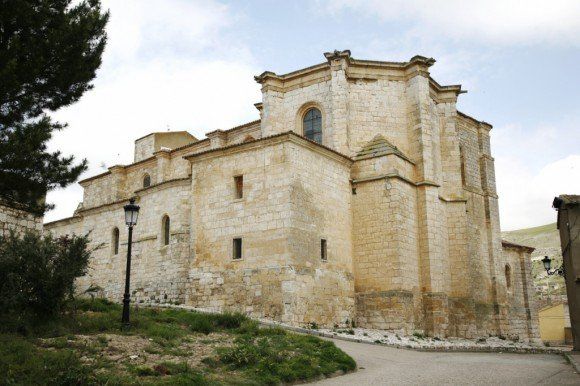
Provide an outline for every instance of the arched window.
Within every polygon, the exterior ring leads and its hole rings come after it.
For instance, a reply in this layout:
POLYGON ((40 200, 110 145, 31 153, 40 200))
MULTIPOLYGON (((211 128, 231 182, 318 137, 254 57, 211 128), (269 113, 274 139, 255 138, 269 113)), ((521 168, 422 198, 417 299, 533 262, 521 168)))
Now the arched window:
POLYGON ((505 272, 506 284, 507 288, 510 288, 511 286, 511 268, 509 264, 506 264, 505 267, 505 272))
POLYGON ((303 118, 303 135, 308 139, 316 142, 322 145, 322 116, 320 110, 316 108, 310 108, 305 114, 303 118))
POLYGON ((115 227, 112 232, 112 249, 113 255, 117 255, 119 251, 119 229, 116 227, 115 227))
POLYGON ((170 237, 170 220, 169 216, 165 215, 162 220, 162 229, 163 245, 169 245, 170 237))
POLYGON ((151 184, 151 179, 149 174, 145 174, 143 178, 143 188, 146 188, 150 186, 151 184))

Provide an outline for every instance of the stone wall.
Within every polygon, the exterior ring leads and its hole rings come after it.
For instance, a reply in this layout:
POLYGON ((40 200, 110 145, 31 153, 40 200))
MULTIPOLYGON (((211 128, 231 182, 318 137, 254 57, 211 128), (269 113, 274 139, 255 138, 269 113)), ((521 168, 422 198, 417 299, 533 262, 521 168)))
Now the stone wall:
POLYGON ((294 324, 318 323, 326 325, 343 324, 351 318, 354 306, 351 249, 350 237, 344 237, 345 230, 350 229, 350 190, 348 182, 349 166, 342 156, 315 153, 301 147, 315 146, 304 140, 298 144, 287 139, 292 137, 286 135, 284 140, 272 139, 269 146, 258 143, 243 145, 233 153, 226 155, 218 151, 191 157, 193 178, 192 195, 193 208, 191 216, 192 243, 195 253, 190 270, 191 284, 187 300, 188 304, 212 310, 232 309, 245 312, 253 316, 271 318, 294 324), (234 176, 243 175, 244 194, 242 199, 234 198, 234 176), (233 238, 242 238, 242 259, 232 259, 233 238), (328 261, 324 262, 320 260, 320 239, 324 237, 328 238, 328 261), (319 174, 308 172, 313 162, 319 165, 319 174))
POLYGON ((499 297, 499 301, 503 315, 502 326, 502 334, 509 338, 524 341, 528 341, 539 342, 539 332, 538 311, 533 298, 531 276, 531 249, 519 247, 509 243, 505 243, 503 249, 502 257, 499 263, 502 275, 498 277, 501 289, 499 297))
POLYGON ((15 232, 15 234, 22 234, 22 233, 30 230, 39 232, 42 231, 42 217, 37 217, 26 211, 9 205, 0 203, 0 236, 8 236, 11 232, 15 232))
MULTIPOLYGON (((138 223, 133 232, 133 244, 131 278, 132 298, 135 302, 151 304, 171 302, 184 304, 189 258, 189 200, 190 180, 170 181, 170 182, 139 191, 137 204, 141 207, 138 223), (170 245, 164 245, 162 241, 162 218, 167 215, 170 219, 170 245)), ((121 301, 124 288, 128 233, 124 222, 123 206, 128 202, 123 201, 96 208, 79 211, 76 216, 56 223, 47 224, 45 228, 56 235, 67 234, 90 235, 90 247, 94 249, 89 267, 89 273, 77 282, 77 291, 82 292, 91 286, 102 287, 101 295, 109 299, 121 301), (114 253, 113 240, 113 232, 115 228, 119 229, 120 239, 118 253, 114 253)))

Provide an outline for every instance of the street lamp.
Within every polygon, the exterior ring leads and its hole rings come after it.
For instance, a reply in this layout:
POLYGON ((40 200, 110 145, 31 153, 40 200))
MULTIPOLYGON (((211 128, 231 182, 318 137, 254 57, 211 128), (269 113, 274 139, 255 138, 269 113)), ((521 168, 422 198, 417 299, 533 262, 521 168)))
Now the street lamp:
POLYGON ((130 302, 130 280, 131 258, 132 236, 133 227, 136 225, 140 207, 135 204, 135 199, 131 197, 129 204, 124 206, 125 218, 125 222, 128 227, 128 243, 127 256, 126 269, 125 290, 123 298, 123 305, 122 322, 124 326, 129 327, 129 316, 130 310, 129 306, 130 302))
POLYGON ((540 261, 542 261, 544 268, 546 271, 548 275, 553 275, 557 273, 560 277, 565 275, 565 273, 563 265, 558 268, 556 268, 553 270, 551 270, 551 264, 552 260, 547 256, 546 256, 540 261))

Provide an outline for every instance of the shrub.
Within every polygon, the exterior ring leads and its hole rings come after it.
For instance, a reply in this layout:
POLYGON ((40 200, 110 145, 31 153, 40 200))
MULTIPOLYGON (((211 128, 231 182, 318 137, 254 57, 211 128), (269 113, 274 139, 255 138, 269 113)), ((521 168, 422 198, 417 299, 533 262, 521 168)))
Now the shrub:
POLYGON ((19 238, 13 233, 7 237, 0 237, 0 313, 13 315, 19 320, 26 318, 48 319, 61 311, 66 301, 73 296, 75 279, 86 274, 90 255, 87 236, 80 236, 53 238, 49 235, 44 237, 35 232, 27 232, 19 238))
POLYGON ((413 336, 419 339, 424 339, 425 337, 425 335, 423 333, 419 332, 413 332, 413 336))

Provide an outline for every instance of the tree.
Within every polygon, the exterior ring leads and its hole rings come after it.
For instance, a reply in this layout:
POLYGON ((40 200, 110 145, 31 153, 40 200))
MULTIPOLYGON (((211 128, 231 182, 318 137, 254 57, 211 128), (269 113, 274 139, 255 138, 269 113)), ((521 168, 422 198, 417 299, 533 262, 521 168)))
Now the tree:
POLYGON ((89 241, 88 236, 78 236, 54 238, 50 235, 42 236, 36 232, 30 231, 20 237, 13 233, 6 237, 0 236, 0 315, 12 315, 14 320, 23 320, 27 317, 40 318, 47 318, 60 312, 65 302, 73 296, 75 279, 79 278, 87 273, 91 252, 88 248, 89 241))
POLYGON ((76 102, 85 92, 93 87, 90 82, 95 78, 106 42, 105 27, 109 16, 108 12, 102 12, 99 0, 86 0, 74 5, 72 0, 0 0, 0 200, 16 204, 40 216, 54 205, 43 202, 47 192, 59 186, 64 187, 75 181, 88 165, 86 159, 76 163, 73 156, 62 156, 60 151, 48 152, 47 145, 53 132, 65 128, 66 124, 52 121, 47 113, 76 102))

